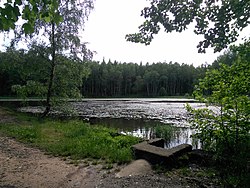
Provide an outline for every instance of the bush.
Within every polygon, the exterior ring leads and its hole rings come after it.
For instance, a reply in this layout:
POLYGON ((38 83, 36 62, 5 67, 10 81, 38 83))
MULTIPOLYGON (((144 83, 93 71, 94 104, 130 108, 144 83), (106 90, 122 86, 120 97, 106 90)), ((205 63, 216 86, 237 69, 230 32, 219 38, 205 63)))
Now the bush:
POLYGON ((207 72, 205 78, 200 81, 198 86, 196 86, 195 96, 202 101, 217 108, 217 112, 207 109, 192 109, 188 104, 187 110, 193 115, 191 121, 192 125, 198 132, 193 136, 201 140, 204 149, 216 152, 216 159, 220 168, 223 179, 226 186, 245 186, 244 183, 249 172, 248 165, 250 157, 250 121, 249 123, 250 115, 250 71, 249 60, 250 43, 249 41, 237 48, 234 48, 233 51, 237 56, 236 60, 231 65, 221 64, 219 69, 212 69, 207 72))

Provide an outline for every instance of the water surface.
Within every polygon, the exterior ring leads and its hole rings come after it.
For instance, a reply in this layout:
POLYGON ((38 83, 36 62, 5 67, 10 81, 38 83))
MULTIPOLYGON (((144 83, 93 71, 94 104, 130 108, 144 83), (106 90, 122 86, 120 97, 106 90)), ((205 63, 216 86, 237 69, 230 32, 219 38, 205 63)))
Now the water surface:
POLYGON ((200 145, 196 143, 192 140, 191 135, 195 133, 195 130, 191 129, 188 120, 188 113, 186 110, 185 106, 188 102, 193 108, 201 108, 206 106, 202 103, 198 103, 192 100, 180 99, 124 99, 122 100, 88 100, 84 102, 74 102, 73 105, 76 110, 79 114, 79 116, 86 118, 93 124, 98 124, 114 128, 120 132, 125 134, 129 134, 147 139, 151 139, 156 137, 154 128, 159 125, 172 126, 176 128, 171 139, 166 142, 166 147, 172 147, 184 143, 192 144, 195 148, 200 147, 200 145))
MULTIPOLYGON (((135 98, 137 99, 86 99, 76 102, 72 101, 71 103, 73 108, 77 113, 79 117, 88 121, 92 124, 98 124, 114 128, 124 134, 132 134, 132 135, 148 139, 154 138, 155 136, 154 128, 158 125, 171 126, 176 127, 173 137, 166 143, 166 147, 172 147, 184 143, 192 144, 195 146, 191 137, 191 135, 195 133, 195 130, 191 129, 188 120, 189 115, 184 106, 188 103, 194 108, 202 108, 206 106, 202 103, 198 103, 191 99, 141 99, 135 98)), ((42 112, 42 109, 38 107, 28 107, 20 109, 23 111, 32 111, 37 113, 42 112)), ((58 112, 51 112, 53 113, 59 113, 58 112)))

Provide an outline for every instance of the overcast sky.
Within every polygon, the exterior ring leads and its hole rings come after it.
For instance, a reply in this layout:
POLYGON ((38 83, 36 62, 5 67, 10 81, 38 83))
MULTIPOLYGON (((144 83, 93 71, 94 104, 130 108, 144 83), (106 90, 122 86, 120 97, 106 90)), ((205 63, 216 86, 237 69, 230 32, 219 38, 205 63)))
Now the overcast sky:
POLYGON ((207 62, 207 63, 211 64, 221 53, 214 54, 212 49, 208 49, 206 54, 199 54, 196 47, 199 41, 202 40, 202 36, 198 36, 193 33, 193 27, 182 33, 165 33, 162 31, 156 36, 151 45, 147 46, 143 44, 139 44, 128 42, 124 39, 126 34, 134 33, 138 31, 138 26, 143 22, 143 18, 140 15, 141 10, 147 5, 148 1, 144 0, 96 0, 95 5, 95 10, 91 12, 88 20, 85 26, 85 31, 83 35, 84 41, 88 41, 89 43, 88 47, 92 50, 97 51, 97 53, 94 57, 94 60, 102 61, 102 59, 108 60, 108 59, 121 61, 122 62, 130 62, 139 63, 142 61, 145 65, 146 61, 150 63, 155 62, 168 62, 172 61, 174 62, 191 64, 198 66, 207 62))
MULTIPOLYGON (((146 0, 95 0, 95 8, 91 13, 88 20, 85 25, 85 30, 82 36, 83 41, 89 42, 88 48, 98 53, 94 56, 94 60, 101 61, 105 59, 107 62, 110 58, 112 61, 116 60, 120 62, 131 62, 138 63, 143 62, 143 64, 157 62, 174 62, 192 64, 196 66, 206 63, 210 64, 223 52, 214 54, 212 49, 208 49, 206 54, 199 54, 196 47, 199 41, 203 40, 202 36, 198 36, 193 33, 193 27, 191 26, 188 30, 181 33, 165 33, 162 31, 157 35, 155 37, 153 41, 148 47, 143 44, 139 44, 125 41, 125 35, 137 32, 138 30, 138 26, 142 24, 144 20, 140 15, 142 9, 150 2, 146 0)), ((4 40, 3 33, 0 36, 0 49, 3 49, 2 45, 7 43, 8 39, 4 40)), ((250 26, 246 29, 245 29, 242 36, 250 36, 250 26)))

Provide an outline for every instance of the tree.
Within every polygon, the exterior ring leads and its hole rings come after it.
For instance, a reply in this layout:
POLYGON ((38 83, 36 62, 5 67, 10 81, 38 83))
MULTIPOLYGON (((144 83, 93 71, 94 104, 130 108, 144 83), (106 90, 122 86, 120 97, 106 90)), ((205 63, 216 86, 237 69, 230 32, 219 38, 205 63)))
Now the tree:
POLYGON ((211 68, 216 69, 218 69, 220 66, 220 64, 225 64, 229 65, 229 66, 233 64, 233 63, 237 58, 237 54, 234 52, 230 50, 226 50, 228 51, 224 52, 224 54, 219 56, 212 64, 211 68))
POLYGON ((90 76, 86 79, 82 90, 85 96, 94 97, 109 97, 122 96, 126 97, 131 96, 158 96, 160 88, 165 88, 166 94, 169 95, 180 95, 191 94, 193 90, 194 82, 200 78, 204 78, 204 74, 199 74, 201 71, 204 72, 205 67, 200 67, 196 68, 191 65, 180 64, 176 63, 162 63, 158 62, 151 65, 141 65, 130 63, 121 63, 116 61, 107 63, 103 62, 88 62, 87 65, 91 71, 90 76))
POLYGON ((249 54, 250 48, 250 41, 248 41, 243 45, 231 49, 237 56, 236 60, 231 65, 221 64, 219 69, 211 69, 206 72, 205 78, 200 81, 196 88, 195 94, 198 99, 200 99, 210 105, 212 104, 218 108, 217 111, 213 111, 206 108, 204 109, 192 109, 189 105, 188 109, 193 115, 192 125, 198 131, 194 136, 201 140, 205 149, 211 150, 216 152, 217 158, 220 164, 227 166, 225 169, 224 173, 238 177, 238 182, 228 182, 226 183, 244 187, 239 180, 241 180, 248 176, 247 165, 250 155, 249 156, 250 144, 250 95, 250 65, 249 67, 250 58, 249 54))
POLYGON ((50 10, 52 16, 49 23, 43 22, 43 21, 38 24, 36 29, 40 30, 41 25, 44 30, 45 28, 45 34, 47 34, 50 40, 49 42, 49 46, 51 49, 51 70, 50 77, 48 85, 48 90, 47 94, 46 107, 44 114, 45 115, 50 111, 51 105, 52 88, 55 71, 56 66, 59 62, 57 58, 57 55, 63 52, 65 53, 66 50, 70 50, 71 55, 77 60, 77 56, 81 51, 82 49, 86 49, 85 44, 81 44, 79 36, 79 30, 83 27, 85 20, 89 13, 89 12, 93 7, 91 1, 83 1, 82 3, 71 0, 66 0, 60 2, 58 7, 56 6, 50 10), (57 25, 57 17, 59 11, 63 18, 61 22, 57 25))
POLYGON ((147 88, 147 95, 150 96, 157 96, 158 87, 159 77, 159 73, 157 71, 153 70, 154 71, 146 71, 144 75, 144 78, 145 84, 147 88))
POLYGON ((7 47, 6 52, 1 52, 0 55, 0 95, 3 96, 11 95, 11 86, 15 84, 23 84, 23 77, 24 77, 22 73, 23 71, 23 66, 22 66, 25 62, 24 63, 25 54, 23 50, 18 50, 18 51, 12 48, 8 48, 7 47))
POLYGON ((132 87, 133 93, 134 93, 141 95, 142 95, 143 88, 144 86, 144 82, 143 78, 139 75, 140 76, 136 76, 136 77, 133 88, 132 87))
POLYGON ((196 23, 194 33, 198 35, 203 35, 204 40, 199 42, 197 47, 199 53, 205 53, 205 49, 211 46, 215 52, 220 51, 225 48, 230 44, 236 41, 240 31, 249 25, 250 21, 250 4, 249 0, 190 0, 192 1, 184 0, 151 0, 150 6, 143 9, 141 14, 145 19, 144 23, 139 28, 139 33, 125 35, 128 41, 144 43, 148 46, 154 37, 163 27, 166 32, 181 32, 187 29, 188 26, 194 22, 196 23))
MULTIPOLYGON (((72 61, 79 62, 80 58, 85 60, 85 61, 92 57, 92 53, 86 48, 86 43, 82 43, 79 36, 80 31, 82 30, 86 19, 93 8, 93 1, 91 0, 80 1, 70 0, 60 0, 62 1, 54 0, 50 1, 48 6, 47 1, 43 1, 28 1, 28 5, 24 7, 22 13, 23 13, 22 17, 29 20, 29 14, 33 14, 34 9, 38 8, 43 14, 38 17, 34 16, 32 17, 34 24, 28 27, 32 28, 32 32, 30 29, 30 35, 25 35, 25 40, 36 41, 37 45, 42 45, 46 47, 48 53, 44 56, 45 60, 50 63, 50 70, 47 89, 46 102, 46 110, 44 111, 44 115, 48 114, 51 108, 52 103, 51 99, 53 96, 60 97, 65 97, 65 91, 59 92, 55 92, 54 83, 55 79, 61 74, 58 70, 64 70, 58 66, 65 66, 65 54, 70 57, 72 61)), ((24 25, 21 27, 15 27, 15 32, 17 35, 16 41, 22 40, 22 36, 27 33, 24 25)), ((68 92, 72 94, 72 89, 71 91, 69 86, 68 92)), ((15 0, 14 7, 16 2, 18 0, 15 0)), ((84 73, 79 75, 85 75, 84 73)), ((65 77, 64 79, 70 79, 65 77)))
POLYGON ((52 18, 57 25, 61 20, 62 22, 62 16, 58 11, 55 15, 51 10, 53 9, 56 10, 59 8, 60 2, 59 0, 6 0, 1 4, 0 11, 0 31, 8 31, 12 29, 13 30, 15 29, 19 20, 21 19, 25 22, 22 25, 22 30, 27 34, 33 33, 35 29, 36 22, 39 20, 40 21, 50 22, 52 18))

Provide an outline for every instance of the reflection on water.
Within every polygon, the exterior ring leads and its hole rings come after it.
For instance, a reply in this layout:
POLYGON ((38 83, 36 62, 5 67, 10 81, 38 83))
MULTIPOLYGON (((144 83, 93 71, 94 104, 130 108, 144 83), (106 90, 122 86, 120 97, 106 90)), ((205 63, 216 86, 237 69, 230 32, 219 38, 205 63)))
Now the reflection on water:
POLYGON ((102 119, 99 118, 95 119, 95 118, 89 120, 91 124, 97 124, 116 129, 118 132, 126 134, 130 134, 138 137, 150 139, 151 138, 155 138, 154 132, 153 131, 154 127, 160 124, 160 122, 154 121, 145 121, 141 119, 123 119, 119 118, 119 119, 106 118, 102 119))
MULTIPOLYGON (((156 126, 162 125, 165 126, 174 126, 169 124, 164 124, 158 121, 150 120, 144 121, 146 120, 138 119, 118 119, 106 118, 102 119, 98 118, 94 118, 89 120, 91 124, 95 124, 102 125, 104 126, 113 128, 122 133, 131 135, 147 139, 151 139, 156 138, 155 130, 156 126)), ((195 131, 189 128, 180 127, 176 127, 172 130, 174 130, 170 139, 166 141, 165 146, 167 148, 169 148, 185 143, 193 145, 194 148, 200 148, 200 144, 198 143, 194 143, 192 140, 191 135, 195 133, 195 131)))
MULTIPOLYGON (((81 102, 73 102, 72 105, 74 110, 78 113, 80 117, 89 118, 98 118, 103 119, 107 118, 116 119, 133 119, 152 120, 159 121, 165 124, 173 124, 179 127, 187 127, 188 125, 187 121, 188 115, 185 107, 186 103, 177 101, 175 102, 168 102, 153 100, 154 101, 143 99, 132 99, 128 100, 114 100, 116 101, 108 100, 97 100, 81 102)), ((205 104, 201 103, 190 103, 191 107, 196 108, 201 108, 205 107, 205 104)))
MULTIPOLYGON (((140 99, 86 99, 82 101, 75 102, 71 102, 73 108, 82 119, 87 119, 93 124, 100 124, 117 129, 119 132, 150 139, 155 137, 155 126, 160 125, 168 126, 171 125, 177 128, 176 129, 169 142, 166 143, 166 147, 172 147, 184 143, 193 144, 190 137, 195 131, 189 128, 189 124, 187 120, 189 116, 185 108, 186 102, 190 102, 191 107, 197 109, 207 107, 202 103, 198 103, 192 100, 182 99, 140 99)), ((25 112, 42 113, 44 109, 40 107, 25 107, 18 110, 25 112)), ((52 111, 51 114, 60 115, 60 111, 52 111)), ((216 112, 216 107, 210 106, 209 108, 216 112)), ((197 146, 199 149, 200 145, 197 146)))

